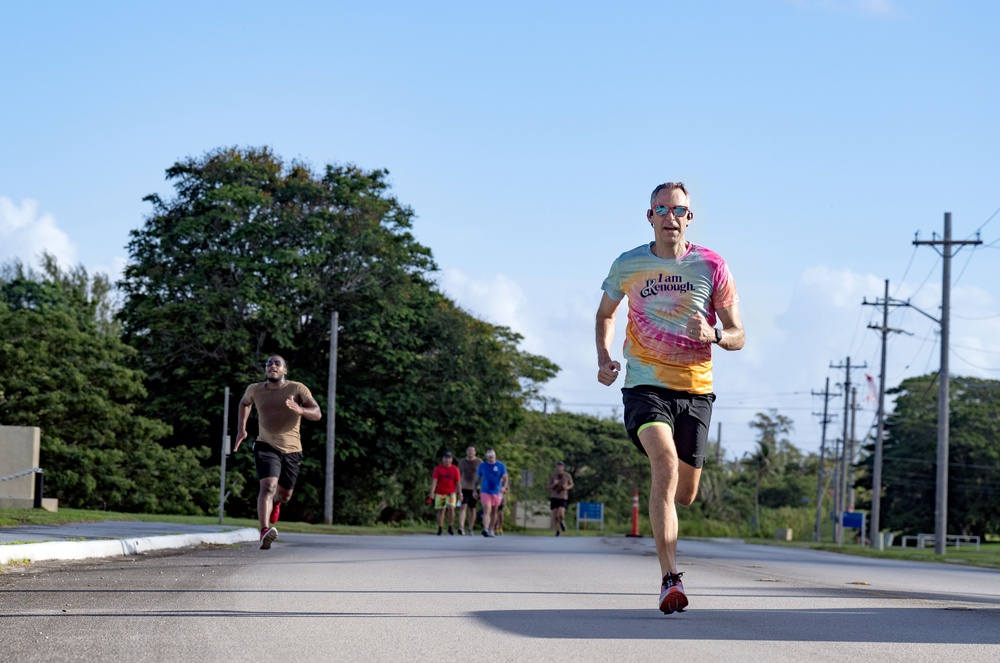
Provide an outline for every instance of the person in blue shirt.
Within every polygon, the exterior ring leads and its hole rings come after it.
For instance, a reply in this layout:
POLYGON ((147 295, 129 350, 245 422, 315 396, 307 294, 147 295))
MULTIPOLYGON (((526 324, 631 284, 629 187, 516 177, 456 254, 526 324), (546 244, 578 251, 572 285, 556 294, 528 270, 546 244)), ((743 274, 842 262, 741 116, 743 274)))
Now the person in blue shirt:
POLYGON ((477 473, 480 480, 480 501, 483 506, 483 537, 495 537, 493 527, 497 520, 498 508, 502 501, 504 495, 509 489, 509 476, 505 465, 497 460, 495 449, 487 449, 485 455, 485 462, 480 464, 477 473))

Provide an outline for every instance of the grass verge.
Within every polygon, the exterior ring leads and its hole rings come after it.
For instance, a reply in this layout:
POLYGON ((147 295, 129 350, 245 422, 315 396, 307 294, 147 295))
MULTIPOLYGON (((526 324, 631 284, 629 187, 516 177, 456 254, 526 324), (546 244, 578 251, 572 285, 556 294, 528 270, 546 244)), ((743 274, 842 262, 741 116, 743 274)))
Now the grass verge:
POLYGON ((878 551, 866 546, 852 544, 839 546, 833 543, 789 542, 770 539, 744 538, 745 543, 813 549, 865 557, 915 561, 956 563, 988 568, 1000 568, 1000 542, 981 543, 979 550, 972 546, 956 548, 950 546, 944 555, 937 555, 932 548, 902 548, 897 546, 878 551))
MULTIPOLYGON (((746 543, 814 549, 867 557, 932 562, 946 562, 1000 569, 1000 542, 982 543, 978 550, 973 547, 949 548, 944 556, 936 555, 931 548, 920 549, 895 547, 880 551, 854 544, 839 546, 831 543, 791 542, 761 538, 742 538, 746 543)), ((193 516, 150 514, 137 514, 62 508, 55 513, 37 509, 0 509, 0 527, 24 525, 52 525, 109 521, 169 522, 186 524, 213 525, 219 524, 218 516, 193 516)), ((281 532, 313 534, 370 535, 429 534, 436 530, 436 525, 412 521, 399 524, 363 526, 331 525, 280 521, 279 526, 281 532)), ((225 518, 222 525, 232 527, 258 527, 257 520, 225 518)), ((509 533, 543 536, 553 536, 550 530, 523 530, 514 527, 509 533)), ((567 536, 602 536, 598 530, 579 531, 571 530, 567 536)), ((620 536, 625 533, 609 530, 602 535, 620 536)), ((644 536, 648 536, 648 529, 643 529, 644 536)))

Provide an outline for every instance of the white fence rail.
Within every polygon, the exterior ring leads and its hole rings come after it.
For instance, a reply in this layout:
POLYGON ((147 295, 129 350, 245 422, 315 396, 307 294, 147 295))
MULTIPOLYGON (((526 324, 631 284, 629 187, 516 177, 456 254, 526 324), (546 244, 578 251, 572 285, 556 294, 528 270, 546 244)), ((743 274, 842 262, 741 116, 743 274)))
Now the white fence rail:
MULTIPOLYGON (((928 545, 932 545, 936 543, 936 534, 922 533, 917 535, 907 535, 902 537, 901 544, 902 547, 907 547, 910 541, 914 541, 917 548, 923 548, 928 545)), ((946 536, 946 545, 954 545, 957 549, 964 545, 974 545, 978 551, 980 544, 980 537, 973 535, 960 535, 950 534, 946 536)))

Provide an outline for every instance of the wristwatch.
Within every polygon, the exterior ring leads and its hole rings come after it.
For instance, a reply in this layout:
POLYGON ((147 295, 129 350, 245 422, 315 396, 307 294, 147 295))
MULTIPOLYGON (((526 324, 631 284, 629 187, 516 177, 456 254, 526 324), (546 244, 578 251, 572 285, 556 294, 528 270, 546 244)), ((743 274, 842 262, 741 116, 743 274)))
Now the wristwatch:
POLYGON ((722 337, 722 330, 718 328, 714 328, 715 334, 715 343, 721 343, 722 337))

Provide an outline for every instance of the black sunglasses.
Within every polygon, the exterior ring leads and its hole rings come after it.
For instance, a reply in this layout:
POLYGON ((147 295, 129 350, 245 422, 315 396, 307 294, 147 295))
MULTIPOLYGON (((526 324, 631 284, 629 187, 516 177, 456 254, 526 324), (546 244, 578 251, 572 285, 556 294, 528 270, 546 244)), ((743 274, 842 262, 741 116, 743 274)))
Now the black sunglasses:
POLYGON ((687 215, 690 211, 687 206, 678 206, 657 205, 653 208, 657 215, 662 217, 667 216, 668 212, 672 212, 675 217, 682 217, 687 215))

